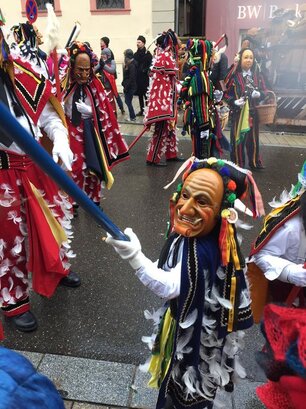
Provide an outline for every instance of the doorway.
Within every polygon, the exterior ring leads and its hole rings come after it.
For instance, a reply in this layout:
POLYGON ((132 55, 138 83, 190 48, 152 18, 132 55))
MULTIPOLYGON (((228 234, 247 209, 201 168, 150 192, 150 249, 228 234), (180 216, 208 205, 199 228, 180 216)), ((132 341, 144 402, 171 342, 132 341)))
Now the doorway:
POLYGON ((177 34, 181 37, 201 37, 205 36, 205 20, 206 0, 177 0, 176 3, 177 10, 176 11, 177 20, 176 25, 177 29, 177 34))

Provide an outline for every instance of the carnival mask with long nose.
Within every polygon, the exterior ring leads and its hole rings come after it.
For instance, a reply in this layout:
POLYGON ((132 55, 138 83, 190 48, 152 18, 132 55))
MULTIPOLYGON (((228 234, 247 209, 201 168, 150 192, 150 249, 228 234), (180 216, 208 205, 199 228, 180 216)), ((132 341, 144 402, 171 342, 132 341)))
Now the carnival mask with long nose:
POLYGON ((222 178, 215 170, 205 168, 194 171, 188 175, 184 182, 179 199, 175 207, 174 218, 174 228, 175 232, 187 237, 199 237, 204 236, 210 233, 216 225, 219 215, 224 192, 224 187, 222 178))

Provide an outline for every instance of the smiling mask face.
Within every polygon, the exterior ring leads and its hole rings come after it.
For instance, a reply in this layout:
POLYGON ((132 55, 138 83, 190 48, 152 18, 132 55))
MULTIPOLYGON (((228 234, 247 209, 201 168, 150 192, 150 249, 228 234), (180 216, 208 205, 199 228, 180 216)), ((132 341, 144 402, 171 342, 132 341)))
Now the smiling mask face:
POLYGON ((241 68, 246 71, 252 68, 254 61, 254 55, 252 51, 248 49, 244 51, 243 52, 241 56, 241 68))
POLYGON ((191 173, 186 179, 183 186, 180 197, 175 207, 174 224, 174 228, 175 232, 187 237, 200 237, 209 234, 213 229, 217 222, 217 216, 219 215, 224 192, 223 181, 220 175, 216 172, 210 169, 200 169, 191 173))

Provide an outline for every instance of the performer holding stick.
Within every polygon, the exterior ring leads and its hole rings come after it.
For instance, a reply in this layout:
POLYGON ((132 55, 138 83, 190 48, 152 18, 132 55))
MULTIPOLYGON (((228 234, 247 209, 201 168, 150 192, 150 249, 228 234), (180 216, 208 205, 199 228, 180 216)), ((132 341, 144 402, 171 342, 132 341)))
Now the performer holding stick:
POLYGON ((125 234, 129 236, 130 242, 117 240, 110 236, 106 237, 106 243, 112 245, 121 258, 127 260, 141 282, 157 295, 166 301, 165 307, 153 314, 146 313, 147 317, 154 321, 155 327, 152 337, 145 337, 152 350, 152 356, 147 368, 151 375, 150 386, 160 388, 156 409, 172 408, 185 409, 212 409, 218 388, 231 392, 235 376, 245 376, 245 372, 239 364, 238 353, 243 343, 243 330, 252 326, 252 315, 250 307, 250 299, 243 272, 244 260, 239 247, 235 226, 238 216, 234 208, 235 200, 250 194, 254 217, 262 215, 263 211, 261 196, 249 171, 240 168, 229 162, 210 158, 204 161, 190 160, 182 181, 171 199, 170 206, 170 234, 161 252, 159 259, 155 264, 142 253, 141 243, 132 229, 126 229, 125 234))

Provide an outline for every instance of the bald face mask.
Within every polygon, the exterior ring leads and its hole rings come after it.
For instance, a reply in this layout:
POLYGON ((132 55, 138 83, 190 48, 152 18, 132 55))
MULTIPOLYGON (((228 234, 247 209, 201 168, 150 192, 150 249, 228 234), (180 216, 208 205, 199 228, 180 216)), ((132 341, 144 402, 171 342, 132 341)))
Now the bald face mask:
POLYGON ((183 186, 180 197, 175 207, 174 222, 174 228, 175 232, 187 237, 201 237, 210 233, 216 225, 220 211, 224 190, 223 181, 220 175, 216 172, 210 169, 200 169, 191 173, 186 179, 183 186))

